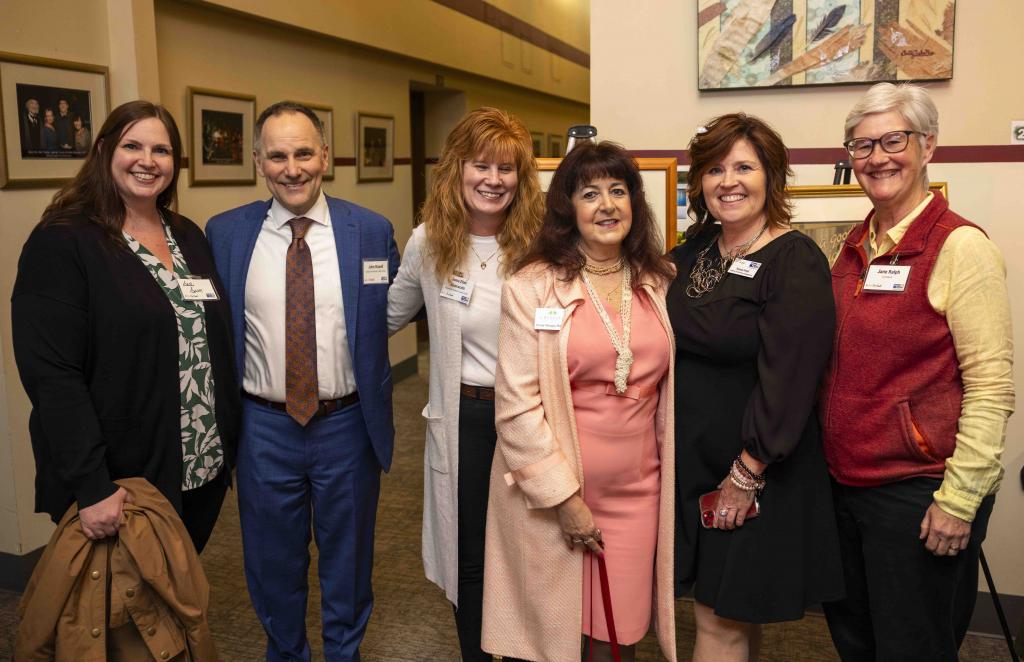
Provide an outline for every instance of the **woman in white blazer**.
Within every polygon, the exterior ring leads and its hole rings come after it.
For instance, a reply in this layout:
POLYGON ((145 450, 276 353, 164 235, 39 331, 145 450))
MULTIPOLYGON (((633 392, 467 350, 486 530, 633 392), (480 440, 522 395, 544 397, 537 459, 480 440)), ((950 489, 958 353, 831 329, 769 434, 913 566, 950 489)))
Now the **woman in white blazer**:
POLYGON ((427 424, 424 474, 425 494, 422 548, 426 577, 439 585, 453 604, 463 661, 492 660, 480 647, 485 528, 489 478, 496 441, 494 414, 494 385, 502 284, 510 269, 527 250, 540 224, 544 207, 528 130, 516 117, 504 111, 486 107, 469 112, 448 135, 417 225, 407 245, 398 274, 389 291, 389 333, 395 334, 425 307, 430 337, 429 401, 423 411, 427 424))

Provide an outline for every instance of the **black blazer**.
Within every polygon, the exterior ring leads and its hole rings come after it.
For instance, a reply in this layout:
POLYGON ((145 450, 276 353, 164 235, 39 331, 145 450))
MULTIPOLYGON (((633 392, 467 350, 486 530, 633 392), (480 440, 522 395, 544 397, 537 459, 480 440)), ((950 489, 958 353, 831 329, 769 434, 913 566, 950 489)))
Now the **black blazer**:
MULTIPOLYGON (((145 477, 181 512, 182 461, 177 326, 171 302, 140 260, 128 249, 115 245, 99 227, 80 216, 64 223, 34 229, 22 250, 12 300, 14 354, 21 379, 32 405, 29 427, 36 464, 36 512, 48 512, 56 522, 74 500, 83 509, 116 492, 115 478, 145 477)), ((227 465, 225 479, 235 461, 240 414, 240 396, 234 364, 229 312, 205 237, 194 223, 180 215, 171 230, 193 275, 212 277, 222 300, 204 303, 214 383, 215 413, 227 465)))

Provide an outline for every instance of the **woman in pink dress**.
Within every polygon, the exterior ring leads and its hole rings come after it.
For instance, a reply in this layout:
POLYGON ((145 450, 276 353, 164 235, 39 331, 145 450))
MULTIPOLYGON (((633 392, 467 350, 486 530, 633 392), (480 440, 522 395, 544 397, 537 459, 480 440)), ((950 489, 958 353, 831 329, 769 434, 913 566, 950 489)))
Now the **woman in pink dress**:
POLYGON ((662 247, 635 162, 622 147, 609 143, 583 143, 571 151, 555 172, 547 196, 547 211, 540 233, 516 274, 505 283, 500 324, 496 390, 498 449, 492 470, 486 546, 483 648, 489 652, 516 659, 564 661, 579 658, 582 640, 583 659, 612 660, 613 642, 617 642, 623 660, 634 660, 635 646, 654 621, 665 658, 675 661, 674 612, 672 589, 674 502, 672 339, 663 296, 673 271, 662 257, 662 247), (598 569, 601 559, 607 566, 609 591, 604 595, 598 569), (605 600, 611 600, 614 634, 604 609, 605 600))

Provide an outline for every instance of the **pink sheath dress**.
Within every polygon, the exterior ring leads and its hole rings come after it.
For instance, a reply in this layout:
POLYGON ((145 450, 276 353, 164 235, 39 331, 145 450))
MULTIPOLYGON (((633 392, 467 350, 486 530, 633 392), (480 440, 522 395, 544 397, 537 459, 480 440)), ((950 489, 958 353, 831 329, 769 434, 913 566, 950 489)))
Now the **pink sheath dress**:
MULTIPOLYGON (((584 474, 584 499, 602 532, 617 639, 623 645, 635 644, 647 634, 651 620, 660 491, 660 460, 655 431, 655 419, 658 402, 658 384, 665 377, 671 357, 669 339, 655 311, 643 292, 635 292, 632 303, 631 348, 635 356, 625 395, 617 395, 612 387, 603 390, 598 383, 613 384, 616 353, 606 330, 589 297, 573 312, 567 355, 567 360, 584 474)), ((596 559, 585 553, 583 583, 583 633, 601 641, 609 641, 596 559)), ((620 338, 622 333, 619 312, 603 304, 620 338)))

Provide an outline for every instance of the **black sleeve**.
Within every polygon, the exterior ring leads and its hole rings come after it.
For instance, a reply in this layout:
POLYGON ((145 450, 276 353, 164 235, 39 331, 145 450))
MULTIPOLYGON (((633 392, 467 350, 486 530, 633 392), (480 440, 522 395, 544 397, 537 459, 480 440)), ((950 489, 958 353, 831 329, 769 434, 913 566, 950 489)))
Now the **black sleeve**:
POLYGON ((751 455, 765 463, 780 461, 794 451, 800 440, 815 402, 818 386, 831 354, 835 321, 835 314, 830 272, 826 258, 815 244, 802 235, 788 240, 771 264, 765 283, 767 296, 758 321, 761 345, 757 361, 758 382, 747 405, 741 432, 744 446, 751 455))
POLYGON ((73 493, 80 508, 90 506, 114 493, 118 487, 109 478, 106 461, 106 449, 86 378, 90 333, 89 286, 74 231, 64 226, 35 230, 23 248, 12 298, 12 331, 15 359, 23 385, 32 402, 41 435, 34 434, 33 444, 45 444, 44 454, 48 456, 58 477, 73 493))

